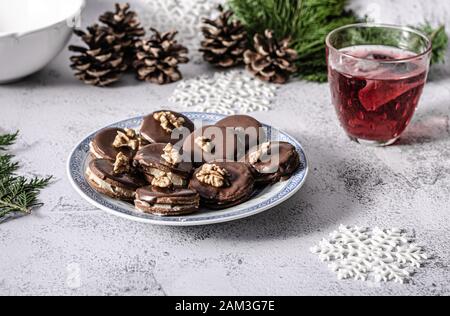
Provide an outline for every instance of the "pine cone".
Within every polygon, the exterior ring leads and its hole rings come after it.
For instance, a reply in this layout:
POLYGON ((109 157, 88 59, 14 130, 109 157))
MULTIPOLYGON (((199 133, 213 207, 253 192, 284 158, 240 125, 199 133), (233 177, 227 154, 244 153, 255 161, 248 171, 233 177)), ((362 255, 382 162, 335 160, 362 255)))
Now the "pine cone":
POLYGON ((205 38, 201 43, 202 48, 199 50, 203 53, 205 61, 219 67, 226 68, 232 67, 243 63, 243 54, 247 47, 248 42, 247 33, 243 25, 238 21, 234 21, 230 18, 233 16, 233 12, 229 10, 225 12, 222 6, 219 6, 220 15, 216 20, 203 19, 204 26, 201 28, 205 38))
POLYGON ((114 35, 110 34, 109 29, 96 24, 87 28, 87 33, 81 30, 75 30, 74 33, 81 38, 86 43, 88 47, 74 46, 69 46, 69 50, 80 54, 71 57, 71 68, 76 70, 75 77, 87 84, 105 87, 119 80, 122 73, 126 70, 127 66, 124 62, 121 46, 117 41, 114 35))
POLYGON ((247 50, 244 54, 244 60, 248 70, 262 80, 280 84, 286 83, 289 79, 291 75, 295 73, 297 69, 295 62, 298 56, 295 50, 289 48, 290 42, 290 38, 287 38, 279 42, 273 37, 273 31, 265 30, 265 37, 257 33, 254 37, 254 47, 255 51, 251 50, 247 50))
POLYGON ((129 11, 130 7, 129 3, 123 4, 115 4, 116 12, 105 12, 99 19, 111 29, 111 33, 115 35, 122 47, 124 54, 125 61, 130 67, 136 54, 135 45, 138 40, 145 35, 145 30, 141 25, 137 14, 133 11, 129 11))
POLYGON ((166 84, 180 80, 182 76, 178 68, 178 64, 183 63, 187 63, 189 60, 187 56, 188 52, 187 48, 179 44, 174 39, 178 32, 168 32, 161 35, 157 30, 151 29, 154 33, 150 39, 138 41, 136 45, 137 51, 134 66, 137 72, 137 78, 142 81, 146 81, 161 84, 166 84))

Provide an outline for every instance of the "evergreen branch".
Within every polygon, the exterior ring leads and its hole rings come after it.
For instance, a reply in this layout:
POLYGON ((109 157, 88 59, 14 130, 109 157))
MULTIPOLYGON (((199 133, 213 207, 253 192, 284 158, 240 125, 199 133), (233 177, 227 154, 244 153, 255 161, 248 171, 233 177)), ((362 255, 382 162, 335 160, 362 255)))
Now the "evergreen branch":
POLYGON ((6 151, 6 147, 10 146, 16 142, 18 135, 18 131, 16 132, 17 133, 11 134, 0 135, 0 150, 4 151, 5 149, 6 151))
POLYGON ((13 155, 0 155, 0 178, 3 178, 4 176, 8 176, 15 172, 18 168, 18 163, 16 162, 12 162, 13 155))
POLYGON ((447 36, 445 25, 441 25, 441 26, 435 29, 428 22, 423 25, 418 27, 419 30, 427 34, 430 38, 432 42, 433 46, 433 50, 431 63, 434 64, 444 63, 445 61, 447 51, 448 47, 448 34, 447 36))
POLYGON ((38 202, 38 196, 40 191, 50 183, 51 177, 42 179, 36 178, 30 180, 23 177, 18 177, 16 178, 12 177, 3 182, 2 180, 0 183, 0 210, 8 213, 16 211, 29 214, 32 208, 40 206, 43 204, 38 202))
MULTIPOLYGON (((12 161, 14 156, 6 154, 0 154, 0 218, 15 212, 30 214, 32 209, 43 205, 38 200, 40 191, 50 184, 52 177, 42 178, 37 178, 37 177, 30 179, 15 174, 19 166, 17 162, 12 161)), ((17 139, 18 133, 13 134, 0 135, 0 149, 5 151, 5 147, 12 145, 17 139)))
MULTIPOLYGON (((325 46, 325 38, 332 30, 345 25, 365 21, 346 9, 348 0, 228 0, 228 4, 234 12, 236 17, 245 25, 251 41, 255 33, 263 33, 267 29, 273 30, 275 35, 278 39, 291 37, 292 42, 291 46, 296 50, 299 56, 297 76, 305 80, 322 82, 326 81, 327 73, 325 46)), ((443 26, 435 30, 427 23, 418 28, 430 36, 433 42, 433 63, 439 63, 444 62, 448 44, 448 37, 443 26)), ((386 40, 396 40, 390 38, 386 40)))

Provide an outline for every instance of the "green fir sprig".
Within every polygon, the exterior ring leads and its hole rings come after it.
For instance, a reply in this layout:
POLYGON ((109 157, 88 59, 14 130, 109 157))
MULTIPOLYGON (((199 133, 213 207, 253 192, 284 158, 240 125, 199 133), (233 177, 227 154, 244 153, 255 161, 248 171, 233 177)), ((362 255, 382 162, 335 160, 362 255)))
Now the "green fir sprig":
MULTIPOLYGON (((323 82, 327 80, 327 67, 326 62, 325 39, 328 33, 341 26, 361 22, 365 20, 356 16, 353 12, 346 10, 348 0, 228 0, 229 6, 234 12, 237 19, 244 23, 251 39, 255 33, 263 33, 265 29, 273 30, 277 38, 291 37, 291 47, 298 51, 299 58, 297 63, 298 69, 297 77, 310 81, 323 82)), ((444 62, 447 49, 448 39, 444 26, 434 30, 429 23, 418 28, 430 35, 433 40, 433 63, 444 62)))
POLYGON ((46 187, 50 182, 53 177, 41 178, 36 177, 31 179, 15 174, 19 167, 18 163, 13 161, 14 157, 15 156, 3 153, 10 146, 14 144, 18 136, 18 133, 10 134, 0 135, 0 218, 12 213, 20 212, 18 213, 30 214, 33 208, 43 205, 38 200, 40 191, 46 187))
POLYGON ((419 26, 418 29, 427 34, 430 38, 432 40, 433 48, 432 61, 431 59, 432 64, 437 64, 445 62, 446 55, 448 47, 448 34, 447 36, 445 25, 443 25, 437 28, 433 28, 430 23, 426 23, 426 24, 419 26))
POLYGON ((11 134, 0 135, 0 151, 2 151, 6 150, 6 147, 9 146, 13 145, 17 139, 18 135, 19 132, 15 132, 17 133, 11 134))

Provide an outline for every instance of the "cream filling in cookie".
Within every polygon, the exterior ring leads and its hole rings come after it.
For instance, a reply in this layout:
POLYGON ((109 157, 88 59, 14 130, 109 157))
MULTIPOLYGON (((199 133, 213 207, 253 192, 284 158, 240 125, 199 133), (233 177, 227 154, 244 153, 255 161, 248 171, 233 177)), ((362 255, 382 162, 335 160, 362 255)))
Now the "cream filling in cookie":
POLYGON ((92 140, 89 145, 90 151, 90 152, 95 158, 99 159, 103 159, 102 155, 101 155, 96 151, 95 146, 94 147, 92 140))
POLYGON ((198 207, 198 204, 196 203, 195 202, 189 205, 175 206, 167 204, 161 204, 155 203, 157 204, 152 204, 139 200, 135 201, 137 209, 142 208, 146 208, 163 209, 176 212, 185 210, 190 209, 194 207, 198 207))
POLYGON ((110 184, 103 180, 97 176, 88 168, 86 171, 86 176, 87 174, 88 179, 96 184, 102 189, 114 194, 120 195, 121 197, 130 198, 134 198, 135 196, 135 191, 130 190, 117 187, 110 184))

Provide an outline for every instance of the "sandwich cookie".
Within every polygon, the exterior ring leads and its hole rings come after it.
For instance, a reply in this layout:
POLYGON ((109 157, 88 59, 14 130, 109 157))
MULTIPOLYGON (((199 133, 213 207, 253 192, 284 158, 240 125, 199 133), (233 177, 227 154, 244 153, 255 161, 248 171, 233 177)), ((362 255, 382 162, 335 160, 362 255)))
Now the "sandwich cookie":
POLYGON ((262 124, 257 120, 247 115, 235 115, 224 118, 215 124, 216 126, 230 128, 234 128, 237 134, 240 144, 244 146, 238 150, 239 159, 251 148, 266 141, 265 139, 266 135, 262 124))
POLYGON ((179 188, 162 188, 154 186, 148 186, 137 190, 136 194, 135 205, 137 209, 143 212, 160 216, 173 216, 190 214, 198 211, 200 202, 199 194, 194 190, 179 188))
POLYGON ((146 181, 138 175, 121 171, 118 165, 109 160, 103 159, 98 159, 90 162, 90 163, 86 171, 86 176, 89 183, 93 189, 112 198, 128 201, 133 201, 135 197, 135 193, 138 188, 147 185, 146 181))
POLYGON ((195 190, 199 193, 202 203, 205 207, 218 210, 228 208, 245 202, 252 197, 255 182, 251 171, 246 164, 238 162, 216 162, 211 164, 205 164, 196 170, 190 182, 189 188, 195 190))
POLYGON ((299 168, 301 164, 299 155, 296 149, 292 144, 285 142, 272 141, 264 143, 259 146, 252 148, 246 156, 241 161, 249 164, 254 173, 257 184, 273 184, 280 181, 284 181, 290 178, 299 168))
POLYGON ((96 134, 90 145, 90 152, 93 157, 97 159, 105 159, 114 161, 120 152, 131 159, 138 149, 139 145, 139 140, 134 130, 130 129, 110 128, 106 128, 96 134))
POLYGON ((196 167, 197 166, 214 161, 236 161, 238 148, 237 136, 232 128, 228 128, 216 126, 204 126, 196 130, 190 135, 186 139, 183 145, 183 151, 187 157, 189 157, 196 167))
POLYGON ((179 149, 175 148, 172 144, 151 144, 144 147, 138 151, 134 159, 135 163, 142 172, 146 174, 147 180, 153 185, 160 187, 167 188, 172 186, 179 187, 186 187, 193 170, 193 165, 189 162, 184 162, 183 157, 179 149))
POLYGON ((153 113, 145 117, 140 128, 140 133, 142 137, 150 143, 161 143, 168 144, 166 143, 176 144, 184 140, 184 138, 194 131, 195 127, 193 122, 183 114, 171 111, 162 110, 153 113))

